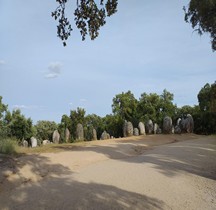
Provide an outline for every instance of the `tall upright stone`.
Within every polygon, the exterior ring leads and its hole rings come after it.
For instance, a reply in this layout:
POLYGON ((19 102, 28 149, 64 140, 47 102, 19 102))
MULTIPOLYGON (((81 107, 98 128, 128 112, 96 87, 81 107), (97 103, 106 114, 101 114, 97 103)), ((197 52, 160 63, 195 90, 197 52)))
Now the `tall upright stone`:
POLYGON ((167 117, 164 117, 163 122, 163 133, 167 134, 171 134, 172 132, 172 120, 169 116, 165 116, 167 117))
POLYGON ((97 133, 96 129, 93 129, 92 133, 93 131, 93 140, 97 140, 97 133))
POLYGON ((189 133, 193 133, 194 127, 194 122, 193 117, 189 114, 187 114, 186 118, 183 118, 180 123, 180 127, 182 130, 182 132, 189 133))
POLYGON ((153 132, 154 127, 153 124, 152 120, 151 119, 147 121, 146 126, 146 130, 147 134, 152 134, 153 132))
POLYGON ((35 137, 31 137, 30 140, 32 148, 33 147, 37 147, 37 139, 35 137))
POLYGON ((22 144, 24 148, 25 147, 28 147, 28 141, 27 140, 23 140, 22 144))
POLYGON ((59 144, 60 140, 60 135, 58 131, 59 130, 55 130, 53 133, 52 138, 53 143, 58 144, 59 144))
POLYGON ((104 140, 110 139, 110 137, 109 132, 108 134, 105 130, 101 135, 101 138, 99 139, 104 140))
POLYGON ((65 131, 65 142, 68 143, 70 142, 70 138, 71 138, 70 132, 68 128, 66 128, 65 131))
POLYGON ((84 140, 84 132, 82 124, 78 123, 80 124, 77 124, 76 131, 76 140, 84 140))
POLYGON ((123 137, 127 137, 127 121, 125 119, 123 126, 123 137))
POLYGON ((145 131, 145 127, 143 122, 139 122, 138 126, 140 135, 145 135, 146 134, 145 131))
POLYGON ((126 131, 126 136, 128 137, 133 136, 133 126, 131 122, 127 122, 126 131))
POLYGON ((159 127, 157 123, 154 123, 154 129, 153 130, 154 134, 158 134, 158 129, 159 127))
POLYGON ((134 136, 139 136, 139 129, 138 128, 134 128, 134 133, 133 131, 134 136))

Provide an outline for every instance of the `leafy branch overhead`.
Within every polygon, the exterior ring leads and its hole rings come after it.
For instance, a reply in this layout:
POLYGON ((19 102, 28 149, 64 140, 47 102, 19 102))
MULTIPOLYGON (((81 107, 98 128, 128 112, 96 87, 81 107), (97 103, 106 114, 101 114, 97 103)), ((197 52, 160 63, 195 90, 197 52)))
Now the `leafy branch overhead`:
POLYGON ((216 50, 216 0, 191 0, 188 7, 184 7, 185 15, 185 21, 191 23, 192 27, 201 35, 204 33, 210 33, 212 48, 213 52, 214 51, 216 50))
MULTIPOLYGON (((100 27, 104 25, 106 23, 105 18, 110 16, 117 12, 117 10, 118 0, 106 0, 106 2, 103 1, 105 0, 77 0, 76 7, 76 8, 74 12, 76 27, 79 29, 81 34, 82 40, 85 40, 87 34, 88 34, 93 41, 99 34, 100 27)), ((66 16, 65 11, 65 6, 68 1, 69 0, 56 0, 56 1, 59 5, 53 13, 52 11, 52 17, 54 17, 54 19, 58 21, 57 30, 57 34, 59 38, 63 41, 63 45, 66 46, 66 42, 72 31, 73 30, 70 22, 66 16)))

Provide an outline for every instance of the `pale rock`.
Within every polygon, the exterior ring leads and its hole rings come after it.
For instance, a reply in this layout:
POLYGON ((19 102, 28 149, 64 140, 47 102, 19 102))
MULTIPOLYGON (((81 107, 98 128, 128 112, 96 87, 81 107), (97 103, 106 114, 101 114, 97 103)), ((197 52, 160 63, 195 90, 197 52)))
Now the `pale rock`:
POLYGON ((27 140, 23 140, 22 144, 24 148, 25 147, 28 147, 28 141, 27 140))
POLYGON ((134 128, 134 133, 133 131, 134 136, 139 136, 139 129, 138 128, 134 128))
POLYGON ((147 134, 152 134, 153 132, 154 127, 153 124, 152 120, 151 119, 147 121, 146 126, 146 130, 147 134))
POLYGON ((169 116, 165 116, 167 117, 164 117, 163 122, 163 133, 167 134, 171 134, 172 132, 172 120, 169 116))
POLYGON ((70 132, 68 128, 66 128, 65 131, 65 142, 68 143, 70 142, 70 138, 71 138, 70 132))
POLYGON ((35 137, 31 137, 30 142, 31 140, 31 146, 33 147, 37 147, 37 139, 35 137))
POLYGON ((146 134, 145 131, 145 127, 143 122, 139 122, 138 126, 140 135, 145 135, 146 134))
POLYGON ((55 130, 53 133, 52 138, 53 143, 55 144, 59 144, 60 140, 60 135, 58 131, 59 130, 55 130))
POLYGON ((80 124, 77 124, 76 133, 76 139, 79 140, 84 140, 84 132, 82 124, 78 123, 80 124))

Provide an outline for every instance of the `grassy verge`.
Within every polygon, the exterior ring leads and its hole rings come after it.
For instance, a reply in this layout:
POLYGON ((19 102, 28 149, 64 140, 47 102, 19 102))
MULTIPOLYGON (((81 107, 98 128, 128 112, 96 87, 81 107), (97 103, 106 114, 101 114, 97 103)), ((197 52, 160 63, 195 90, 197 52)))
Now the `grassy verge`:
POLYGON ((0 153, 4 154, 13 155, 11 154, 16 154, 17 152, 18 145, 16 141, 16 140, 5 138, 7 139, 0 139, 0 153))

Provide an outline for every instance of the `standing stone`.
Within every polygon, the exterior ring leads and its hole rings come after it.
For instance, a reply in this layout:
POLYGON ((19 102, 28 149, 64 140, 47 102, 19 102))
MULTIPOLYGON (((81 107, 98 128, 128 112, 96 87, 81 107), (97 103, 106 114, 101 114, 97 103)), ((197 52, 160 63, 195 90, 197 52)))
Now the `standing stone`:
POLYGON ((31 140, 31 146, 33 147, 37 147, 37 139, 35 137, 31 137, 30 142, 31 140))
POLYGON ((107 133, 107 139, 110 139, 111 138, 109 133, 107 133))
POLYGON ((22 143, 23 147, 28 147, 28 141, 24 140, 23 141, 22 143))
POLYGON ((194 121, 192 115, 188 114, 187 115, 187 124, 186 129, 187 133, 193 133, 194 127, 194 121))
POLYGON ((127 121, 125 119, 123 126, 123 137, 127 137, 127 121))
POLYGON ((147 134, 152 134, 153 133, 153 129, 154 129, 152 120, 148 120, 148 122, 146 124, 146 130, 147 134))
POLYGON ((84 140, 84 132, 82 124, 78 123, 80 124, 77 124, 76 133, 76 139, 79 140, 84 140))
POLYGON ((154 134, 157 134, 158 128, 159 127, 157 123, 154 123, 154 127, 153 130, 154 134))
POLYGON ((53 143, 58 144, 59 144, 60 140, 60 135, 58 131, 59 130, 55 130, 53 133, 52 139, 53 143))
POLYGON ((138 126, 140 135, 145 135, 145 127, 143 122, 139 122, 138 126))
POLYGON ((138 128, 134 128, 134 133, 133 131, 134 136, 139 136, 139 129, 138 128))
POLYGON ((127 122, 126 131, 126 136, 128 137, 133 136, 133 126, 131 122, 127 122))
POLYGON ((70 138, 71 138, 70 132, 68 128, 66 128, 65 131, 65 139, 66 143, 69 143, 70 142, 70 138))
POLYGON ((183 118, 180 123, 180 126, 182 130, 182 132, 191 133, 193 133, 194 127, 194 122, 193 117, 189 114, 187 114, 186 118, 183 118))
POLYGON ((50 141, 48 140, 43 140, 42 144, 43 142, 43 146, 44 145, 50 144, 50 141))
POLYGON ((173 125, 172 127, 172 134, 176 133, 175 132, 175 129, 173 125))
POLYGON ((92 133, 93 131, 93 140, 97 140, 97 133, 96 129, 93 129, 92 133))
POLYGON ((174 133, 177 134, 181 134, 181 129, 179 125, 176 125, 174 129, 174 133))
POLYGON ((181 120, 181 118, 178 118, 177 122, 177 126, 180 126, 181 120))
POLYGON ((163 133, 167 134, 171 134, 172 132, 172 119, 170 117, 166 116, 163 120, 163 133))
POLYGON ((102 134, 100 139, 103 140, 111 139, 110 138, 109 132, 108 134, 105 130, 102 134))

